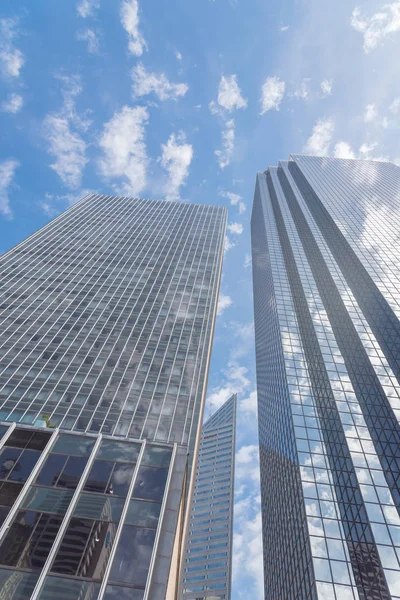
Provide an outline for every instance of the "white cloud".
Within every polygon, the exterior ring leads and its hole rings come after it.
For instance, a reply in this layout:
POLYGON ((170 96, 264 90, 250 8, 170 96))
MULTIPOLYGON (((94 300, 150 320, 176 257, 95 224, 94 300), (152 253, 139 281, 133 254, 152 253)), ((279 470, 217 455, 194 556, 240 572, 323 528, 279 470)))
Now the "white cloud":
POLYGON ((181 61, 183 58, 181 53, 177 51, 175 53, 175 58, 176 56, 177 60, 181 61))
POLYGON ((225 236, 224 252, 226 253, 227 252, 237 245, 233 242, 231 240, 228 236, 225 236))
POLYGON ((99 143, 104 155, 99 164, 102 175, 110 179, 122 179, 122 186, 115 188, 123 193, 131 195, 137 195, 145 188, 147 181, 147 174, 148 160, 145 142, 145 127, 148 122, 148 112, 146 108, 141 106, 133 107, 124 106, 120 111, 115 113, 111 119, 105 124, 99 143))
POLYGON ((266 79, 262 87, 261 106, 262 104, 261 115, 270 110, 274 109, 278 111, 281 103, 284 96, 285 90, 285 82, 276 76, 271 76, 266 79))
POLYGON ((50 167, 55 170, 65 185, 70 188, 76 188, 80 186, 83 169, 88 161, 85 156, 86 144, 79 135, 71 130, 71 126, 69 120, 65 117, 54 115, 48 115, 45 119, 43 125, 43 132, 46 139, 49 144, 49 153, 55 157, 55 161, 50 167))
POLYGON ((75 100, 82 90, 79 77, 58 75, 55 77, 64 83, 62 91, 64 101, 61 109, 57 112, 48 114, 43 121, 43 134, 48 144, 48 151, 55 158, 55 162, 50 165, 57 173, 65 185, 74 190, 80 186, 83 169, 88 162, 85 155, 87 145, 76 130, 86 130, 91 123, 79 117, 75 111, 75 100))
POLYGON ((289 28, 289 27, 287 24, 286 26, 282 26, 280 27, 280 31, 283 32, 287 31, 289 28))
POLYGON ((244 267, 246 268, 246 269, 251 267, 252 262, 252 258, 250 254, 246 254, 245 257, 244 267))
POLYGON ((186 181, 193 156, 193 148, 191 144, 186 143, 186 138, 182 131, 178 136, 171 134, 168 140, 167 144, 162 144, 162 155, 160 159, 161 164, 168 173, 168 181, 166 185, 166 198, 169 200, 175 200, 179 199, 179 189, 186 181))
POLYGON ((221 197, 227 198, 232 206, 238 206, 239 214, 243 214, 244 213, 246 209, 246 205, 245 204, 242 200, 242 196, 233 192, 227 192, 222 190, 222 191, 218 192, 221 197))
POLYGON ((296 98, 306 100, 309 96, 309 83, 310 79, 306 78, 304 79, 303 79, 301 83, 295 90, 294 95, 296 98))
POLYGON ((330 80, 326 79, 322 81, 320 85, 323 96, 326 97, 330 95, 331 95, 333 87, 333 81, 331 78, 330 80))
POLYGON ((257 417, 257 391, 255 390, 250 393, 250 395, 240 401, 240 409, 241 413, 247 414, 251 416, 257 417))
POLYGON ((368 53, 379 45, 382 45, 387 37, 395 33, 400 31, 400 1, 397 0, 391 3, 383 5, 375 14, 370 17, 363 16, 359 7, 356 7, 352 13, 351 24, 357 31, 363 34, 364 43, 363 45, 365 53, 368 53))
POLYGON ((334 125, 332 119, 328 118, 328 119, 319 119, 313 129, 312 134, 303 148, 303 151, 311 155, 324 156, 328 154, 331 141, 334 130, 334 125))
POLYGON ((377 116, 377 110, 375 105, 373 104, 368 104, 365 109, 364 116, 364 122, 372 122, 376 120, 377 116))
POLYGON ((0 110, 4 112, 15 114, 20 111, 23 105, 23 99, 21 95, 14 93, 12 93, 6 101, 2 103, 0 110))
POLYGON ((351 147, 348 143, 344 141, 341 141, 335 144, 334 156, 337 158, 349 159, 353 159, 356 158, 356 157, 351 147))
POLYGON ((121 6, 120 14, 121 18, 121 22, 128 35, 129 40, 128 45, 128 49, 130 53, 140 57, 146 49, 147 51, 147 44, 139 29, 139 6, 137 0, 123 0, 121 6))
POLYGON ((77 5, 77 11, 80 17, 85 18, 90 17, 88 16, 93 16, 95 12, 100 6, 100 1, 98 0, 80 0, 77 5))
POLYGON ((223 372, 224 378, 222 384, 213 388, 207 399, 207 404, 212 405, 214 409, 218 408, 235 393, 239 395, 247 391, 251 383, 247 376, 247 369, 235 361, 229 361, 227 367, 223 372))
POLYGON ((234 149, 235 131, 235 123, 233 119, 231 119, 225 123, 225 128, 222 132, 222 150, 216 150, 215 154, 217 157, 218 163, 221 169, 223 169, 230 164, 234 149))
POLYGON ((96 33, 91 29, 89 28, 83 32, 77 34, 77 39, 81 41, 87 41, 88 51, 91 54, 98 54, 100 49, 100 45, 98 37, 96 33))
POLYGON ((397 115, 400 111, 400 97, 399 97, 395 99, 394 99, 390 105, 389 107, 389 111, 393 114, 397 115))
POLYGON ((183 83, 172 83, 169 81, 164 73, 152 73, 147 71, 142 64, 138 64, 132 71, 133 93, 134 97, 140 97, 154 92, 161 101, 168 99, 172 99, 176 100, 185 95, 189 88, 187 84, 183 83))
POLYGON ((4 216, 8 217, 12 217, 12 212, 9 203, 9 190, 10 186, 12 186, 15 173, 16 170, 19 165, 19 162, 13 159, 8 159, 0 163, 0 211, 4 216))
POLYGON ((24 63, 24 57, 21 51, 14 46, 13 41, 17 35, 16 28, 18 21, 15 19, 9 18, 0 19, 0 73, 5 77, 19 77, 21 69, 24 63))
POLYGON ((225 295, 222 293, 219 294, 217 309, 217 315, 221 315, 224 311, 232 305, 232 300, 229 295, 225 295))
POLYGON ((235 235, 239 235, 243 233, 243 226, 242 224, 237 222, 233 222, 233 223, 228 224, 227 228, 230 233, 235 235))
POLYGON ((241 91, 237 82, 237 75, 234 74, 226 77, 222 76, 221 78, 218 91, 218 104, 224 109, 230 112, 236 109, 247 108, 247 99, 243 98, 241 91))
POLYGON ((368 143, 364 143, 359 149, 360 153, 364 154, 368 154, 374 150, 377 146, 377 143, 373 143, 369 144, 368 143))

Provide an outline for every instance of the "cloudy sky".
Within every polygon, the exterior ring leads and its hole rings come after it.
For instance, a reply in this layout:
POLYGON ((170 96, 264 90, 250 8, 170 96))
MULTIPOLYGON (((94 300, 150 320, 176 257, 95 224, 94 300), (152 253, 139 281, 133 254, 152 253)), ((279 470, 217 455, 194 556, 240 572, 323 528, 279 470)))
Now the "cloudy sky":
POLYGON ((225 205, 230 210, 224 269, 209 387, 209 410, 215 410, 233 391, 239 394, 234 571, 234 599, 262 599, 255 376, 254 370, 249 222, 255 173, 295 152, 400 161, 400 1, 360 0, 167 0, 1 0, 0 19, 0 252, 4 252, 89 191, 225 205))

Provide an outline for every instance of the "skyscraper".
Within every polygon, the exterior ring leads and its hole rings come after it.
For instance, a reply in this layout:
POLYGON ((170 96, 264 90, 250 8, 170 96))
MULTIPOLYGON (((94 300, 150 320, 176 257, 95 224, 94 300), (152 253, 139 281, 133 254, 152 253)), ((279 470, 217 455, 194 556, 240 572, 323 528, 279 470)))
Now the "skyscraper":
POLYGON ((182 600, 231 600, 231 575, 234 479, 236 412, 237 396, 233 395, 205 422, 202 429, 188 539, 185 559, 183 565, 182 600))
POLYGON ((194 484, 186 479, 198 446, 223 253, 226 210, 218 207, 91 194, 0 258, 0 421, 0 512, 3 523, 0 529, 0 599, 81 600, 153 600, 174 597, 182 538, 182 522, 185 517, 185 500, 194 484))
POLYGON ((257 176, 252 218, 252 245, 264 556, 266 599, 400 599, 400 384, 400 218, 400 168, 390 163, 295 156, 257 176))

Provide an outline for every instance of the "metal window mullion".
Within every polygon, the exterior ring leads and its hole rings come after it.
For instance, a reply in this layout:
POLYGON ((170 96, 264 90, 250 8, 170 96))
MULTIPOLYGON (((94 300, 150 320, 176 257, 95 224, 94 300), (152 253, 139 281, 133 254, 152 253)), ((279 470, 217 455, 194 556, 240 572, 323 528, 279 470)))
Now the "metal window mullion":
MULTIPOLYGON (((26 481, 5 520, 0 529, 0 543, 10 527, 11 523, 19 509, 22 501, 25 497, 29 489, 36 478, 52 447, 59 433, 59 429, 57 427, 53 432, 49 439, 38 460, 26 481)), ((20 449, 22 454, 24 449, 20 449)), ((3 445, 5 440, 2 440, 3 445)), ((9 435, 12 434, 10 430, 9 435)))
POLYGON ((102 435, 99 434, 80 479, 64 517, 51 549, 44 565, 32 594, 29 600, 37 600, 41 591, 45 579, 49 572, 55 557, 59 549, 63 537, 66 531, 71 517, 75 509, 81 492, 85 484, 86 479, 92 466, 96 456, 96 454, 102 440, 102 435))
MULTIPOLYGON (((148 572, 146 585, 143 600, 152 600, 149 596, 152 576, 153 574, 161 532, 164 521, 164 517, 169 494, 169 490, 175 464, 175 460, 177 452, 178 443, 174 443, 172 455, 164 492, 164 495, 160 512, 158 525, 154 542, 153 549, 148 572)), ((179 535, 177 531, 175 535, 179 535)))
POLYGON ((7 441, 10 436, 12 432, 16 427, 16 422, 14 422, 8 426, 8 429, 3 436, 0 441, 0 450, 4 445, 6 441, 7 441))
MULTIPOLYGON (((142 458, 146 444, 146 439, 142 443, 136 465, 128 491, 126 500, 122 512, 115 536, 112 548, 109 556, 108 561, 97 600, 102 600, 104 596, 108 582, 109 577, 121 534, 130 503, 139 468, 140 468, 142 458)), ((31 600, 36 600, 32 596, 31 600)))
MULTIPOLYGON (((135 351, 140 340, 140 335, 138 335, 138 339, 136 342, 134 347, 131 351, 131 355, 128 364, 125 368, 124 373, 122 377, 124 377, 129 366, 130 359, 131 359, 135 351)), ((170 237, 164 240, 164 244, 160 249, 163 250, 174 241, 176 240, 177 236, 177 231, 172 241, 170 237)), ((132 390, 133 380, 131 385, 126 394, 126 398, 121 409, 121 414, 124 409, 126 405, 131 388, 132 390)), ((111 409, 112 404, 118 391, 117 389, 113 397, 110 401, 110 407, 107 413, 106 417, 107 417, 111 409)), ((145 304, 144 302, 136 320, 137 321, 142 314, 144 309, 145 304)), ((143 326, 141 331, 141 333, 146 326, 150 316, 150 311, 143 326)), ((157 255, 155 253, 159 246, 161 246, 161 241, 157 246, 151 257, 152 258, 157 255)), ((153 307, 157 301, 159 296, 159 292, 154 299, 152 306, 153 307)), ((161 283, 157 284, 159 288, 163 284, 166 278, 166 274, 161 283)), ((149 338, 143 351, 143 356, 148 346, 149 338)), ((151 294, 155 285, 155 281, 147 297, 151 294)), ((171 213, 171 220, 173 223, 173 218, 175 215, 175 213, 171 213)), ((163 267, 166 261, 165 257, 160 268, 163 267)), ((128 344, 128 340, 127 340, 124 347, 123 352, 128 344)), ((162 305, 158 312, 157 317, 159 313, 162 308, 162 305)), ((157 322, 157 318, 156 317, 153 322, 157 322)), ((133 307, 131 313, 132 313, 135 307, 133 307)), ((169 225, 168 221, 165 225, 169 225)), ((114 368, 113 374, 115 370, 114 368)), ((137 403, 139 403, 139 399, 137 403)), ((132 418, 131 421, 132 424, 132 418)))
MULTIPOLYGON (((112 203, 110 210, 103 215, 102 229, 98 232, 97 228, 90 238, 90 243, 94 243, 97 239, 101 239, 104 235, 104 229, 103 225, 107 226, 109 224, 106 218, 109 214, 113 214, 112 211, 113 204, 112 203)), ((83 256, 87 246, 87 240, 84 244, 77 241, 73 247, 73 250, 69 249, 68 257, 71 258, 71 252, 80 252, 75 258, 83 256)), ((87 265, 84 265, 76 274, 76 276, 82 275, 78 282, 72 287, 70 291, 76 288, 79 283, 83 280, 87 269, 87 265)), ((22 334, 14 343, 12 347, 6 352, 5 356, 19 341, 34 325, 41 316, 39 313, 34 322, 30 325, 28 330, 24 330, 22 334)), ((35 288, 38 279, 32 279, 32 284, 24 289, 24 283, 18 288, 12 289, 15 291, 22 289, 23 291, 27 291, 31 288, 35 288)), ((41 304, 36 307, 34 311, 31 311, 30 315, 34 314, 43 304, 46 300, 45 293, 49 286, 48 284, 39 296, 44 296, 41 304)), ((40 274, 43 276, 52 271, 53 265, 47 269, 37 272, 36 275, 40 274)), ((42 324, 38 331, 42 329, 57 309, 57 306, 47 318, 46 322, 42 324)), ((109 232, 112 236, 113 231, 118 229, 118 222, 113 226, 109 227, 109 232)), ((106 254, 107 250, 105 243, 104 246, 105 248, 96 261, 98 263, 102 256, 106 254)), ((62 259, 61 262, 57 264, 57 267, 64 267, 69 265, 62 259)), ((79 231, 86 232, 87 224, 83 223, 79 230, 79 231)), ((20 317, 32 306, 33 300, 25 308, 23 313, 18 317, 20 317)), ((63 259, 65 255, 65 250, 61 249, 58 255, 63 259)), ((65 288, 54 298, 53 303, 65 290, 65 288)), ((69 272, 59 284, 62 285, 69 275, 69 272)), ((14 334, 21 329, 23 324, 12 333, 14 334)), ((18 309, 16 309, 6 316, 8 318, 18 309)), ((97 267, 96 273, 102 265, 102 264, 97 267)), ((59 317, 63 314, 68 307, 66 307, 59 317)), ((7 332, 8 328, 3 332, 3 336, 7 332)))
MULTIPOLYGON (((151 247, 144 251, 139 253, 135 258, 140 260, 140 262, 136 267, 135 272, 130 274, 130 280, 139 274, 139 280, 131 290, 130 294, 124 305, 123 309, 128 305, 139 284, 144 275, 139 272, 143 266, 145 267, 149 260, 148 256, 152 249, 151 259, 153 257, 161 244, 160 240, 154 249, 151 247)), ((149 211, 147 220, 136 227, 136 229, 141 229, 147 224, 151 223, 152 217, 151 211, 149 211)), ((127 318, 128 320, 138 304, 137 300, 132 307, 127 318)), ((104 391, 99 401, 93 409, 93 413, 96 411, 103 399, 104 391)), ((114 343, 112 348, 109 353, 109 357, 111 356, 114 349, 119 342, 118 338, 114 343)), ((109 379, 114 375, 114 373, 117 368, 117 363, 112 370, 109 379)), ((126 340, 124 347, 120 354, 124 352, 130 340, 126 340)), ((111 337, 111 331, 102 345, 106 344, 111 337)), ((104 365, 97 377, 97 381, 100 378, 104 370, 104 365)), ((110 406, 105 418, 107 418, 109 411, 111 408, 111 404, 115 396, 115 393, 113 397, 110 401, 110 406)), ((137 318, 138 320, 143 310, 143 307, 137 318)), ((128 367, 126 366, 123 377, 128 367)), ((117 295, 115 292, 113 298, 117 295)), ((125 289, 129 289, 127 285, 125 289)), ((135 328, 132 325, 132 330, 135 328)), ((168 214, 167 210, 164 211, 168 214)), ((171 215, 171 221, 173 220, 171 215)), ((83 384, 82 383, 79 390, 83 384)))
MULTIPOLYGON (((66 238, 68 241, 69 228, 67 232, 63 232, 58 238, 57 236, 58 230, 54 231, 55 235, 51 238, 51 242, 58 241, 56 242, 61 245, 60 251, 52 258, 56 261, 65 256, 65 248, 61 247, 66 238)), ((27 272, 30 272, 35 269, 36 263, 40 263, 40 259, 45 253, 45 247, 38 255, 38 260, 34 261, 30 264, 28 256, 26 259, 27 272)), ((45 263, 42 267, 35 271, 36 278, 39 275, 44 276, 53 270, 53 264, 48 267, 45 263)), ((31 289, 35 290, 35 284, 38 279, 32 279, 32 283, 24 288, 25 283, 23 282, 20 286, 12 288, 13 292, 23 289, 24 292, 31 289)), ((80 248, 85 246, 77 240, 68 250, 68 257, 72 252, 76 252, 80 248)), ((83 218, 81 225, 77 227, 76 232, 84 232, 88 226, 83 218)), ((18 280, 21 275, 20 273, 13 278, 18 282, 18 280)), ((7 317, 11 316, 18 309, 14 309, 7 317)), ((92 238, 95 239, 100 236, 93 233, 92 238)), ((45 291, 44 289, 40 295, 44 295, 45 291)), ((26 306, 25 311, 32 303, 26 306)), ((82 215, 85 216, 85 210, 82 215)), ((11 286, 15 284, 10 282, 11 286)), ((33 295, 31 291, 30 296, 33 295)))

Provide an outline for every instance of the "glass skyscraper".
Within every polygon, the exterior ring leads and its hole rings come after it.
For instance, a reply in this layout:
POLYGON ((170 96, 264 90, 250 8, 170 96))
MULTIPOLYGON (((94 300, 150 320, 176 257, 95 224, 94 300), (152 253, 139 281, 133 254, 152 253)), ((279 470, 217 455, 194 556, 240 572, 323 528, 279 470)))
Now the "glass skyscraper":
POLYGON ((252 245, 264 557, 265 597, 269 600, 305 599, 342 600, 384 600, 400 598, 400 249, 400 168, 390 163, 301 156, 296 155, 257 176, 252 218, 252 245))
POLYGON ((183 579, 181 600, 230 600, 231 596, 232 532, 233 523, 236 409, 237 398, 235 393, 205 422, 202 429, 197 468, 186 553, 183 565, 183 579))
POLYGON ((194 483, 187 475, 198 446, 221 270, 226 221, 226 208, 91 194, 0 258, 0 591, 0 600, 159 600, 174 597, 181 555, 183 520, 194 483))

